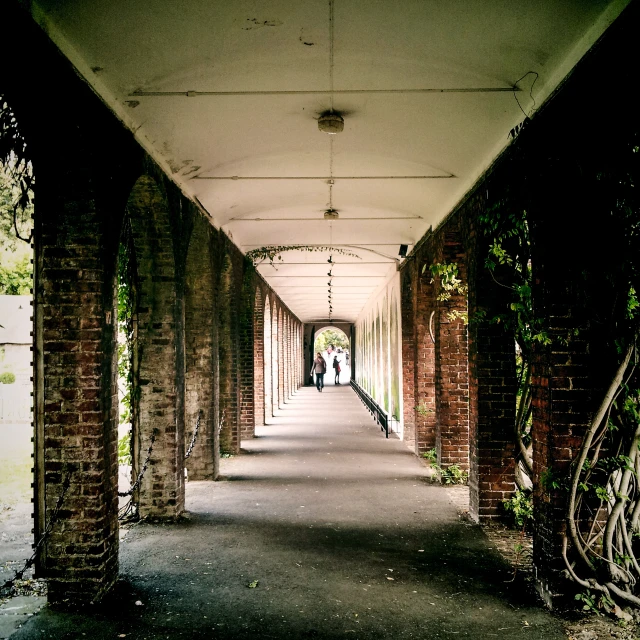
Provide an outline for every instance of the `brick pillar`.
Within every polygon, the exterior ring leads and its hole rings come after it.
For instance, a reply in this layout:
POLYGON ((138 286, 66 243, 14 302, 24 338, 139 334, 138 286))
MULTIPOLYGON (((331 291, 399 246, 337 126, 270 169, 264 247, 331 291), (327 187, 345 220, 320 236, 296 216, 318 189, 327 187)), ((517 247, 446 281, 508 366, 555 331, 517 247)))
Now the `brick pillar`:
POLYGON ((258 287, 255 294, 254 311, 254 329, 253 333, 254 337, 254 382, 253 386, 254 398, 254 414, 255 426, 264 426, 265 422, 265 368, 264 364, 265 352, 265 322, 264 313, 265 305, 261 289, 258 287))
MULTIPOLYGON (((577 458, 584 436, 616 371, 618 354, 614 342, 615 326, 625 326, 626 296, 624 270, 629 245, 618 234, 622 231, 612 222, 603 228, 583 224, 583 212, 590 209, 594 215, 610 215, 607 199, 615 196, 605 193, 599 172, 613 163, 616 170, 622 156, 632 163, 632 146, 625 148, 627 129, 618 136, 611 136, 607 126, 594 141, 605 146, 591 147, 591 138, 583 139, 583 127, 574 125, 573 137, 565 141, 567 149, 552 149, 554 162, 553 175, 543 175, 544 182, 554 189, 563 189, 550 207, 547 201, 536 203, 531 212, 534 309, 544 321, 552 343, 534 346, 533 371, 533 420, 532 424, 535 528, 534 535, 534 568, 538 591, 550 607, 573 593, 576 587, 563 576, 562 542, 567 516, 567 492, 571 463, 577 458), (593 263, 593 255, 606 255, 608 260, 593 263)), ((548 144, 541 152, 546 156, 557 137, 550 134, 548 144)), ((602 110, 614 107, 603 100, 602 110)), ((609 74, 609 65, 604 65, 602 73, 609 74)), ((564 131, 564 120, 555 126, 564 131)), ((602 112, 596 105, 592 112, 602 112)), ((612 114, 607 121, 615 121, 612 114)))
MULTIPOLYGON (((416 371, 416 346, 414 296, 413 292, 415 285, 414 276, 415 261, 411 261, 409 265, 405 267, 401 276, 401 329, 402 371, 403 411, 404 433, 404 439, 408 447, 412 450, 416 450, 416 406, 415 393, 416 371)), ((353 354, 356 350, 352 349, 351 361, 353 366, 354 359, 353 354)), ((360 353, 354 354, 360 359, 360 353)), ((358 341, 359 346, 362 341, 358 341)))
POLYGON ((167 201, 153 178, 144 175, 138 180, 131 193, 127 207, 130 217, 139 286, 134 324, 134 408, 133 412, 134 444, 134 475, 142 468, 154 432, 155 438, 148 466, 138 492, 139 514, 144 517, 177 517, 184 509, 184 417, 181 399, 185 362, 180 358, 184 310, 181 298, 177 296, 173 238, 167 201))
MULTIPOLYGON (((469 421, 470 443, 470 514, 477 522, 498 519, 503 513, 502 500, 511 496, 516 487, 514 472, 514 430, 516 406, 515 337, 505 329, 504 324, 485 320, 477 321, 476 311, 483 311, 488 319, 503 312, 509 302, 507 289, 496 284, 484 265, 488 247, 479 239, 474 228, 468 233, 469 327, 469 364, 470 408, 469 421)), ((486 206, 483 198, 479 196, 468 203, 470 217, 473 209, 486 206)))
POLYGON ((220 452, 234 454, 239 452, 240 440, 238 415, 239 411, 238 364, 238 310, 234 272, 234 266, 228 252, 226 245, 220 284, 218 323, 219 322, 219 345, 220 397, 220 415, 223 422, 220 432, 220 452))
POLYGON ((185 447, 189 447, 199 418, 199 430, 190 456, 186 461, 189 480, 213 480, 217 476, 219 453, 217 419, 217 397, 215 385, 215 368, 217 364, 217 346, 214 335, 215 313, 215 280, 212 261, 211 225, 198 214, 195 219, 188 250, 186 267, 185 288, 186 397, 185 447))
MULTIPOLYGON (((116 581, 118 573, 117 365, 115 275, 118 242, 113 237, 114 217, 118 220, 118 212, 106 205, 107 215, 102 214, 96 186, 105 167, 92 171, 90 159, 77 149, 66 158, 55 152, 55 161, 43 160, 38 165, 38 196, 35 225, 36 239, 35 300, 36 322, 36 435, 38 442, 39 505, 36 522, 36 540, 53 515, 61 495, 65 496, 48 538, 38 557, 38 575, 47 578, 49 604, 54 605, 67 601, 79 603, 97 601, 116 581)), ((72 144, 71 138, 58 151, 68 151, 72 144)))
POLYGON ((416 454, 420 454, 434 447, 436 443, 436 409, 435 386, 435 314, 436 310, 434 285, 431 281, 431 274, 428 268, 422 273, 422 262, 417 261, 418 272, 416 276, 417 285, 414 292, 415 324, 415 380, 414 387, 416 412, 415 425, 415 434, 416 454))
POLYGON ((285 390, 284 378, 285 364, 285 360, 284 356, 286 351, 285 347, 286 331, 283 311, 280 307, 278 314, 278 347, 277 354, 278 366, 277 389, 277 397, 276 406, 281 408, 284 404, 285 390))
POLYGON ((290 392, 290 329, 289 315, 286 311, 283 315, 283 382, 282 403, 286 403, 288 401, 290 392))
POLYGON ((271 371, 272 393, 271 397, 272 403, 272 415, 276 415, 278 408, 278 401, 279 363, 279 347, 281 326, 278 320, 278 308, 275 300, 272 309, 272 322, 271 365, 271 371))
POLYGON ((293 318, 290 317, 289 324, 289 372, 289 398, 291 398, 295 390, 295 324, 293 318))
POLYGON ((273 416, 273 402, 272 398, 273 388, 273 384, 272 380, 273 374, 272 354, 273 342, 273 324, 270 298, 268 294, 265 296, 264 319, 264 391, 265 423, 269 418, 273 416))
MULTIPOLYGON (((456 313, 467 314, 467 299, 465 294, 453 293, 449 299, 438 302, 435 316, 436 354, 436 409, 437 423, 436 446, 440 465, 446 467, 455 464, 467 472, 469 468, 469 398, 467 326, 462 318, 450 316, 456 313)), ((441 264, 456 264, 463 287, 467 285, 466 270, 466 257, 459 242, 457 231, 442 231, 444 238, 441 260, 441 264)))
POLYGON ((254 339, 255 315, 255 295, 256 291, 252 269, 247 269, 244 274, 242 305, 240 328, 239 334, 240 348, 238 373, 240 382, 240 439, 255 437, 255 393, 254 389, 255 379, 254 373, 255 351, 254 339))

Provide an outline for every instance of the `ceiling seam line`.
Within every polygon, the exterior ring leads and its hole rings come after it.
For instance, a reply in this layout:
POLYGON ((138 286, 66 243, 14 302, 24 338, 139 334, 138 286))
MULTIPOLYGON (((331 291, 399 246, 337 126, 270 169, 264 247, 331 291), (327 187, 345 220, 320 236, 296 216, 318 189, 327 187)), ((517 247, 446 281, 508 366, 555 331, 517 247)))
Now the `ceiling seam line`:
POLYGON ((130 93, 127 97, 206 97, 290 95, 365 94, 439 94, 462 93, 510 93, 523 91, 517 87, 458 87, 456 88, 425 88, 403 89, 363 89, 309 90, 273 90, 251 91, 147 91, 140 90, 130 93))

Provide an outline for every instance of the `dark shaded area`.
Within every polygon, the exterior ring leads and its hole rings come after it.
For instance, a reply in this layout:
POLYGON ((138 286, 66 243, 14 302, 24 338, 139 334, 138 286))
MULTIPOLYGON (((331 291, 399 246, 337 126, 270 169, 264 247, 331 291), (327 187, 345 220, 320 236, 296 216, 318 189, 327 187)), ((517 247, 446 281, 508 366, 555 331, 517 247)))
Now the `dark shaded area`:
POLYGON ((565 638, 560 622, 536 604, 524 582, 509 582, 513 573, 478 526, 461 518, 452 504, 446 487, 427 482, 427 468, 396 439, 386 440, 353 393, 347 386, 330 388, 323 396, 308 388, 301 390, 270 426, 259 428, 260 438, 244 443, 247 453, 221 461, 225 482, 190 482, 187 493, 188 516, 175 525, 140 523, 129 530, 121 545, 121 580, 109 599, 99 607, 72 612, 46 610, 13 636, 18 640, 40 638, 222 638, 226 639, 289 638, 448 638, 452 635, 468 638, 513 637, 524 630, 537 640, 565 638))

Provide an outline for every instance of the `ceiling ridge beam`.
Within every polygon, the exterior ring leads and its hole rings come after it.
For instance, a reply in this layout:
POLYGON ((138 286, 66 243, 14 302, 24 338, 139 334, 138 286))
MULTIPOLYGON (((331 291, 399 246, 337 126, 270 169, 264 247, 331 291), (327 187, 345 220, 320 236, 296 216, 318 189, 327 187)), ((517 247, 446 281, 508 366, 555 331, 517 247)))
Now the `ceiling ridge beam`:
POLYGON ((401 180, 424 179, 445 179, 456 178, 457 176, 451 173, 440 175, 435 174, 431 175, 373 176, 236 176, 206 176, 196 175, 191 177, 190 180, 230 180, 234 181, 241 180, 250 180, 254 181, 269 180, 320 180, 324 181, 333 180, 401 180))
POLYGON ((171 91, 154 91, 136 90, 129 94, 129 97, 209 97, 242 96, 294 95, 324 95, 337 94, 341 95, 360 94, 438 94, 461 93, 510 93, 522 91, 518 86, 509 86, 507 87, 464 87, 442 88, 415 88, 381 89, 295 90, 266 90, 244 91, 199 91, 193 90, 171 91))

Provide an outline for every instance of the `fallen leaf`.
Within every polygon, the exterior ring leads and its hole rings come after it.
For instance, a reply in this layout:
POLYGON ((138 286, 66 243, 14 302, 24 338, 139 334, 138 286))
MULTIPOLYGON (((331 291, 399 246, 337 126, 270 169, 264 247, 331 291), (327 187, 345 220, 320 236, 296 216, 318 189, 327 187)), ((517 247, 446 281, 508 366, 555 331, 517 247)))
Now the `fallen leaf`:
POLYGON ((247 584, 248 589, 249 588, 255 588, 258 586, 259 582, 258 580, 255 580, 247 584))

